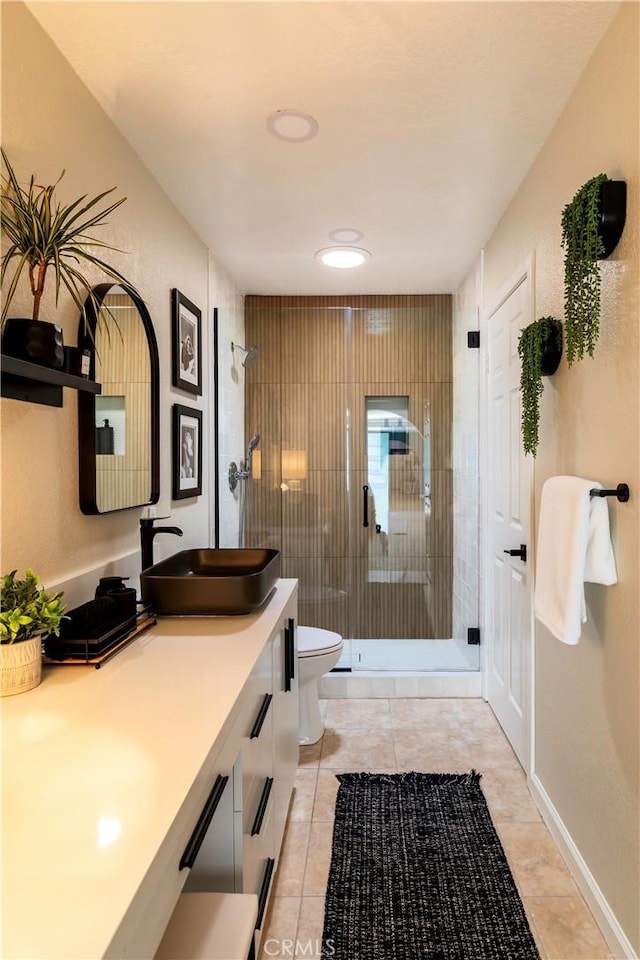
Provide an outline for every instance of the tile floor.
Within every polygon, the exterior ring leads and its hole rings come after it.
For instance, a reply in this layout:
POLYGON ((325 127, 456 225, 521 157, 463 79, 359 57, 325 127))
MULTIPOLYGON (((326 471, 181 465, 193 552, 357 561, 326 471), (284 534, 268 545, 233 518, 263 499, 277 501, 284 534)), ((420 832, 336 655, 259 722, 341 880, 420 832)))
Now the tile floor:
POLYGON ((464 772, 474 768, 482 773, 481 784, 526 909, 542 960, 599 960, 612 956, 531 799, 521 769, 510 746, 487 704, 480 699, 333 699, 322 702, 326 726, 324 737, 318 744, 301 748, 296 784, 262 944, 262 958, 314 959, 320 956, 325 891, 330 861, 334 807, 338 784, 334 774, 348 771, 395 772, 414 770, 425 772, 464 772))

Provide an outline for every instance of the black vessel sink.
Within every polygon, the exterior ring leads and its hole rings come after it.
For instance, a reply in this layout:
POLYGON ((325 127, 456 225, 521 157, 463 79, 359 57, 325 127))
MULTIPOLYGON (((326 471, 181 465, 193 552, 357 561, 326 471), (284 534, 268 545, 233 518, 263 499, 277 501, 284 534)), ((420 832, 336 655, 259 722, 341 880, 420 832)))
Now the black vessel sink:
POLYGON ((237 615, 250 613, 261 607, 270 595, 280 575, 280 552, 272 549, 230 549, 193 549, 181 551, 143 571, 140 578, 142 599, 151 605, 156 613, 162 615, 237 615))

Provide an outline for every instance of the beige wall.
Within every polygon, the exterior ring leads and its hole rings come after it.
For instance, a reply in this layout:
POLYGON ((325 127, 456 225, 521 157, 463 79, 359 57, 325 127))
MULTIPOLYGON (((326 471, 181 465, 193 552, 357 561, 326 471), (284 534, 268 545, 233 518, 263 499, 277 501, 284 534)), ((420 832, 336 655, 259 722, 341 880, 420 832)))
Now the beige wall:
POLYGON ((625 480, 633 492, 629 504, 609 503, 619 580, 615 587, 587 585, 588 620, 578 647, 564 646, 537 623, 535 640, 536 686, 535 771, 636 952, 640 947, 638 924, 639 885, 639 672, 640 622, 638 601, 640 578, 638 546, 640 525, 638 302, 639 202, 638 4, 625 3, 614 20, 537 159, 485 250, 485 305, 490 305, 500 287, 532 249, 536 258, 536 315, 563 316, 563 259, 560 244, 560 212, 583 182, 601 172, 628 182, 628 213, 623 238, 610 259, 602 264, 602 332, 594 359, 587 359, 569 369, 564 361, 557 375, 547 382, 542 405, 541 443, 535 469, 536 506, 544 479, 557 474, 573 474, 601 481, 608 487, 625 480))
MULTIPOLYGON (((40 182, 53 182, 64 167, 67 172, 58 191, 66 201, 85 193, 92 195, 116 184, 118 196, 128 196, 127 202, 113 215, 100 237, 128 252, 113 255, 113 263, 137 285, 153 319, 160 353, 161 395, 161 495, 157 515, 170 514, 186 535, 179 545, 198 544, 209 538, 209 469, 205 464, 203 495, 198 499, 171 504, 170 406, 177 402, 207 409, 210 397, 208 359, 211 353, 209 297, 224 296, 223 320, 238 322, 238 296, 226 274, 209 261, 208 250, 173 205, 22 4, 5 2, 2 6, 2 142, 21 178, 26 179, 35 171, 40 182), (202 309, 205 395, 198 398, 171 388, 170 289, 175 286, 202 309)), ((137 550, 139 508, 103 517, 84 517, 78 507, 76 393, 65 389, 62 409, 2 399, 2 570, 32 565, 47 583, 63 580, 79 571, 94 568, 137 550)), ((76 343, 77 311, 69 298, 62 297, 56 309, 51 289, 40 316, 62 324, 66 343, 76 343)), ((176 538, 160 537, 156 542, 156 556, 175 551, 176 538)), ((30 298, 23 290, 11 314, 28 316, 30 298)), ((204 431, 212 453, 211 421, 206 411, 204 431)), ((96 273, 95 282, 105 279, 96 273)))

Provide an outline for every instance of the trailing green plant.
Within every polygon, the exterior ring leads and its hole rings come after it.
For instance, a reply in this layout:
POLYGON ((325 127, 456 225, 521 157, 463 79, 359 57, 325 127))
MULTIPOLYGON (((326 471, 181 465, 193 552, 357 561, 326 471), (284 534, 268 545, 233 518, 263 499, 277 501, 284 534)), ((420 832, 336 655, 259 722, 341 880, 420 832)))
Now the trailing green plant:
POLYGON ((600 212, 600 186, 609 179, 606 174, 600 174, 584 184, 578 191, 570 203, 565 206, 562 215, 562 246, 565 251, 564 267, 565 313, 567 360, 570 366, 575 360, 580 360, 587 354, 592 357, 599 334, 600 304, 600 279, 599 262, 605 251, 599 232, 600 212))
POLYGON ((122 286, 127 293, 139 296, 135 288, 121 273, 89 249, 94 248, 117 251, 115 247, 90 235, 86 232, 106 224, 108 216, 125 202, 125 197, 101 207, 101 202, 117 188, 110 188, 87 201, 87 194, 63 206, 54 193, 64 174, 64 169, 54 184, 43 186, 37 185, 33 174, 27 188, 21 186, 3 148, 1 152, 7 174, 3 174, 0 198, 2 218, 0 227, 9 244, 2 257, 0 284, 8 283, 1 319, 3 326, 23 271, 27 269, 33 302, 32 320, 38 320, 41 302, 49 269, 55 277, 55 301, 57 305, 61 288, 65 287, 84 318, 86 331, 91 332, 87 322, 86 306, 91 302, 98 316, 100 305, 93 294, 92 283, 81 270, 81 266, 95 267, 122 286), (11 265, 15 268, 9 277, 11 265))
POLYGON ((542 377, 543 357, 546 350, 552 347, 562 350, 562 325, 555 317, 541 317, 521 330, 518 342, 518 351, 521 362, 520 386, 521 390, 521 429, 524 451, 536 457, 539 441, 539 406, 544 387, 542 377))
POLYGON ((0 591, 0 643, 7 644, 29 640, 34 634, 44 631, 58 635, 60 623, 63 618, 65 607, 61 602, 62 592, 46 593, 40 584, 39 577, 28 567, 24 579, 16 579, 16 569, 3 576, 0 591))

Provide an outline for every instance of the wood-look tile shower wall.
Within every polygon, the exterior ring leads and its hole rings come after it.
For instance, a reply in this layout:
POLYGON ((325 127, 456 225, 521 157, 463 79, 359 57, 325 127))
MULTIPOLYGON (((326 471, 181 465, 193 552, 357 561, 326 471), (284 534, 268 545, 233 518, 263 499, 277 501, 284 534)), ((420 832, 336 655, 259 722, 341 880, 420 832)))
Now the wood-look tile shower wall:
MULTIPOLYGON (((258 544, 282 550, 283 575, 300 579, 300 622, 360 638, 447 638, 451 636, 452 554, 452 486, 451 453, 452 392, 451 299, 448 295, 416 296, 292 297, 247 297, 245 305, 246 343, 260 347, 260 361, 246 372, 246 436, 262 435, 252 483, 258 544), (431 506, 397 534, 376 538, 375 527, 362 527, 362 485, 367 482, 365 397, 409 397, 409 418, 422 432, 425 415, 429 421, 431 441, 431 506)), ((395 477, 408 469, 407 457, 388 458, 395 477)))

